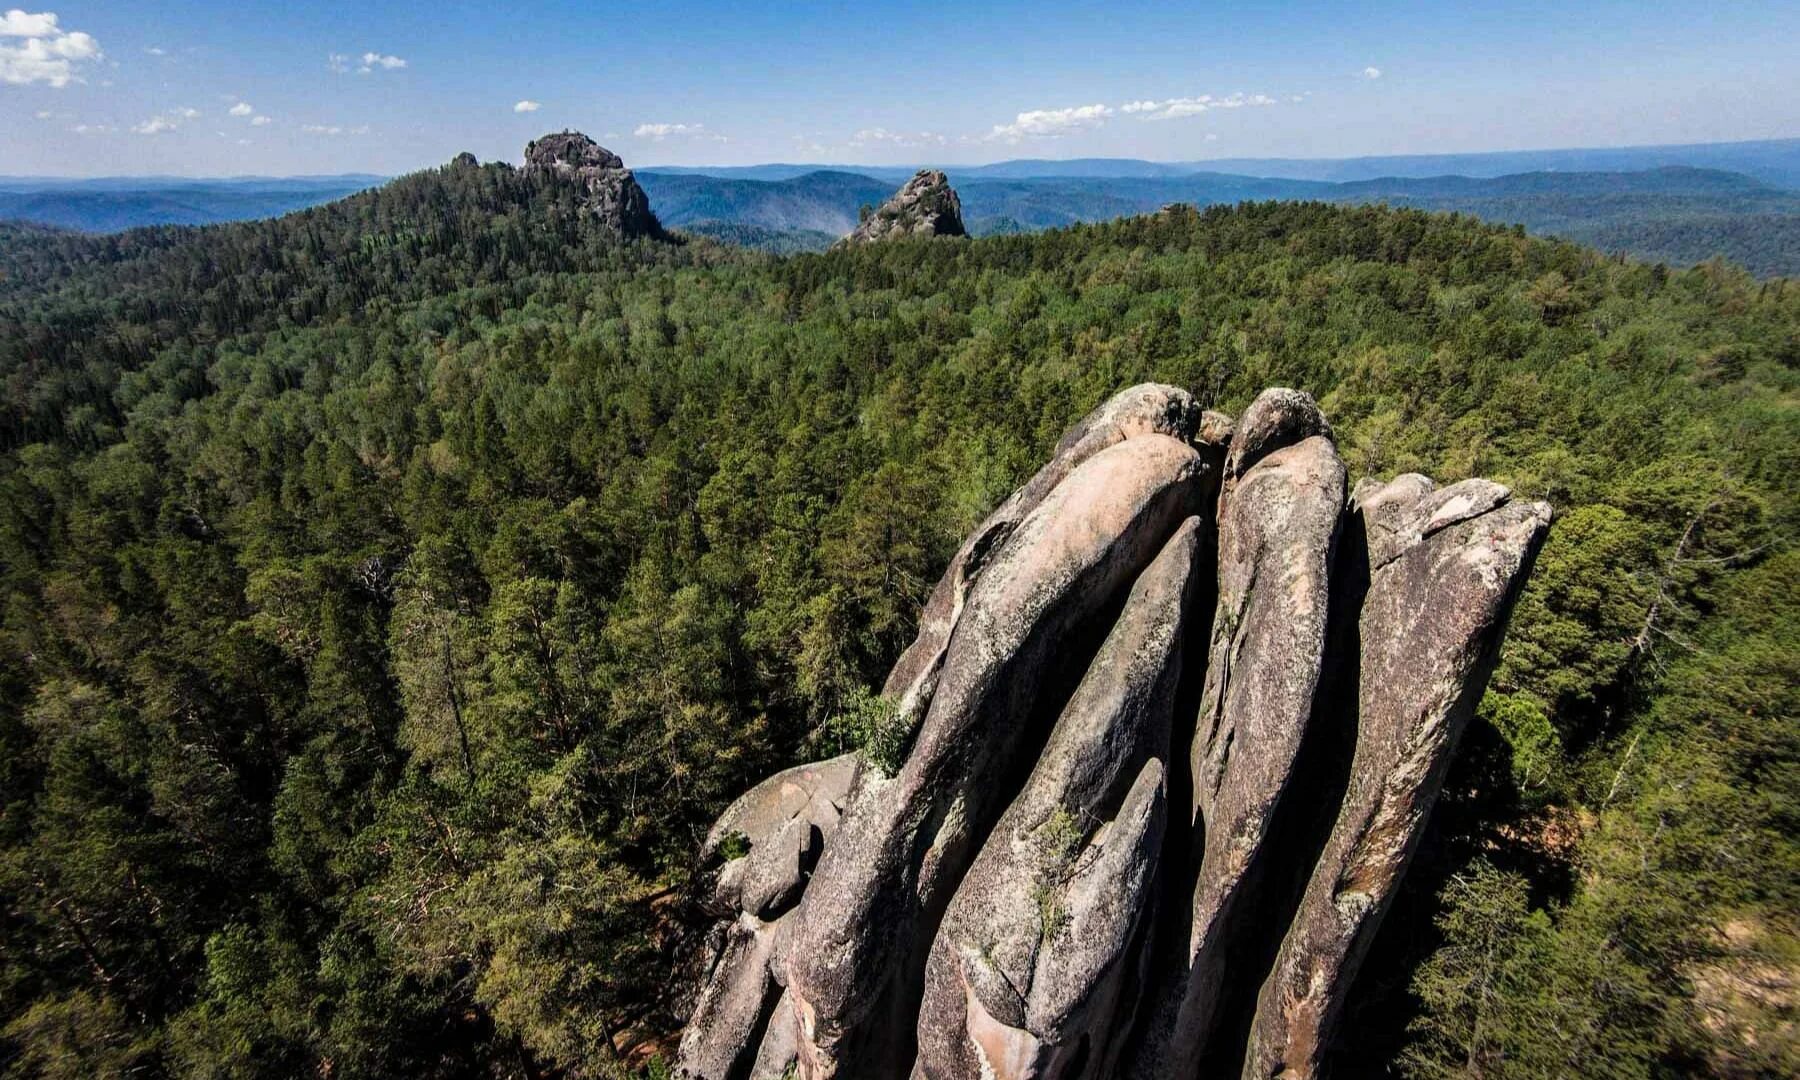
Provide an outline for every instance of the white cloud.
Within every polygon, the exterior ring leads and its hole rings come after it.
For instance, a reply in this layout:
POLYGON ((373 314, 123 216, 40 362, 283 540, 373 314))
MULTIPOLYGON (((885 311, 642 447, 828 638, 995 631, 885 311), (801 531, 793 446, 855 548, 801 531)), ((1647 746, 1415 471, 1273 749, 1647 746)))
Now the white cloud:
POLYGON ((50 12, 31 14, 19 9, 12 9, 0 14, 0 37, 44 38, 57 36, 62 32, 58 26, 58 15, 50 12))
POLYGON ((941 134, 926 131, 916 132, 896 132, 879 127, 856 131, 849 142, 852 147, 862 147, 872 145, 889 145, 897 147, 912 147, 936 145, 944 145, 948 140, 941 134))
POLYGON ((527 99, 516 102, 512 109, 516 113, 529 113, 538 111, 541 107, 541 103, 527 99))
POLYGON ((160 47, 151 46, 144 48, 144 52, 149 55, 161 57, 166 55, 166 50, 160 47))
POLYGON ((333 125, 307 124, 302 126, 302 131, 310 134, 327 135, 335 136, 343 133, 344 129, 340 126, 333 125))
POLYGON ((68 129, 75 133, 84 135, 91 134, 101 134, 109 132, 113 129, 108 125, 78 124, 68 129))
POLYGON ((253 116, 255 110, 249 103, 240 101, 232 106, 228 111, 228 114, 235 117, 253 116))
POLYGON ((1017 142, 1024 138, 1053 138, 1101 125, 1114 113, 1114 109, 1101 103, 1082 106, 1057 109, 1034 110, 1019 113, 1012 124, 994 126, 987 139, 1017 142))
POLYGON ((20 9, 10 9, 0 15, 0 83, 19 85, 43 83, 59 89, 79 80, 76 64, 103 59, 103 54, 96 40, 88 33, 62 30, 55 12, 28 13, 20 9))
POLYGON ((179 129, 184 122, 199 118, 201 114, 198 110, 186 107, 167 110, 130 128, 134 133, 149 136, 164 134, 179 129))
POLYGON ((1374 66, 1370 66, 1363 69, 1360 74, 1362 78, 1369 80, 1375 80, 1382 77, 1382 70, 1374 66))
POLYGON ((39 120, 49 120, 53 118, 53 113, 47 110, 40 110, 35 113, 35 117, 39 120))
POLYGON ((729 141, 728 137, 707 131, 704 124, 668 123, 641 123, 632 132, 634 137, 660 142, 672 137, 680 138, 703 139, 722 143, 729 141))
POLYGON ((254 126, 266 126, 272 122, 268 116, 264 115, 257 115, 252 117, 250 123, 254 126))
POLYGON ((372 51, 364 53, 361 58, 361 65, 358 69, 359 74, 368 74, 377 69, 390 70, 402 69, 407 67, 407 61, 397 56, 380 54, 372 51))
POLYGON ((328 57, 328 69, 334 73, 342 74, 349 70, 350 58, 344 54, 330 53, 328 57))
POLYGON ((1197 115, 1211 110, 1267 106, 1277 104, 1277 100, 1266 94, 1247 95, 1240 92, 1221 97, 1208 95, 1160 100, 1144 100, 1131 102, 1121 106, 1120 112, 1137 115, 1144 119, 1176 119, 1197 115))

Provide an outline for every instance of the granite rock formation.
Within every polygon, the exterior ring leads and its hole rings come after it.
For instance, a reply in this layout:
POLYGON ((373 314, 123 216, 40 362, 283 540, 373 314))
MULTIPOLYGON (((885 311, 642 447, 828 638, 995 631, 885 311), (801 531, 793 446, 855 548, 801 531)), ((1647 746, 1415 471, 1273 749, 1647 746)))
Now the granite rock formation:
POLYGON ((529 143, 526 148, 524 170, 528 172, 543 172, 574 180, 584 191, 582 207, 605 227, 626 237, 661 236, 664 231, 651 209, 648 197, 620 157, 580 132, 564 131, 546 135, 529 143))
POLYGON ((1511 609, 1549 525, 1549 509, 1481 479, 1437 489, 1423 476, 1359 483, 1350 497, 1329 424, 1307 394, 1268 390, 1235 422, 1173 387, 1146 384, 1120 393, 1073 428, 1044 467, 985 520, 953 558, 883 690, 913 740, 893 775, 857 753, 781 773, 753 789, 722 815, 700 854, 712 876, 712 961, 681 1044, 680 1073, 693 1079, 1062 1080, 1121 1077, 1194 1078, 1240 1072, 1245 1080, 1318 1077, 1360 964, 1418 841, 1462 729, 1487 684, 1511 609))
POLYGON ((911 236, 967 236, 962 220, 960 199, 942 171, 923 169, 914 176, 855 229, 840 241, 839 245, 851 245, 911 236))

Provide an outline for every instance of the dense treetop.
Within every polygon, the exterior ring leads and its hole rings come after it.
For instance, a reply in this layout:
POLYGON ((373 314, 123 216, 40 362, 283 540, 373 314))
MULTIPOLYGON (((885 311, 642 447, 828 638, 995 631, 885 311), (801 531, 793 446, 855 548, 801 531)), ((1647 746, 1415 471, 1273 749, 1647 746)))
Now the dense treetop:
POLYGON ((853 744, 870 689, 909 638, 917 606, 959 538, 1043 457, 1064 426, 1123 385, 1174 382, 1231 411, 1265 385, 1301 386, 1321 398, 1354 475, 1491 476, 1556 506, 1559 516, 1426 848, 1365 977, 1346 1066, 1424 1076, 1784 1074, 1799 1061, 1791 1015, 1750 974, 1797 969, 1800 621, 1794 476, 1800 475, 1800 287, 1714 262, 1676 273, 1448 215, 1303 203, 1251 204, 968 242, 898 242, 780 259, 697 241, 617 243, 583 218, 574 186, 499 166, 456 165, 277 221, 85 237, 5 227, 0 250, 0 1066, 17 1075, 604 1075, 657 1066, 645 1056, 681 1018, 671 992, 694 847, 723 800, 779 766, 853 744))

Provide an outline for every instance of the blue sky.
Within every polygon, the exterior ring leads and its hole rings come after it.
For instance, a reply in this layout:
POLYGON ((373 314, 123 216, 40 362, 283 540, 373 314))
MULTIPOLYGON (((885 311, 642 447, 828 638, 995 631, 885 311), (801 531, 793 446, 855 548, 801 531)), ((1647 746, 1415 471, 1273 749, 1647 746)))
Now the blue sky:
POLYGON ((367 3, 57 0, 0 14, 0 175, 396 173, 442 162, 465 148, 485 159, 517 160, 530 136, 571 126, 599 138, 635 165, 799 161, 878 164, 983 162, 1015 157, 1133 156, 1166 161, 1248 156, 1324 157, 1800 137, 1800 4, 1753 1, 1665 5, 1638 2, 1344 3, 908 3, 477 3, 446 0, 367 3))

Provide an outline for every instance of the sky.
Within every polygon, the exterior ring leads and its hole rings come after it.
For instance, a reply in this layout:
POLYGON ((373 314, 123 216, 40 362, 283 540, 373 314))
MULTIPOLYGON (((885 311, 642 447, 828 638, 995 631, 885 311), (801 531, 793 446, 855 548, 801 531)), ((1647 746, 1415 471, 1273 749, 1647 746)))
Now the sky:
POLYGON ((1627 2, 1349 3, 1108 3, 786 2, 480 3, 451 0, 324 3, 301 0, 64 0, 12 9, 0 0, 0 175, 276 175, 403 172, 442 163, 465 149, 483 159, 517 161, 531 136, 568 127, 587 132, 635 165, 752 163, 971 164, 1016 158, 1133 157, 1175 162, 1230 157, 1328 157, 1723 141, 1800 136, 1800 3, 1724 0, 1702 5, 1627 2))

